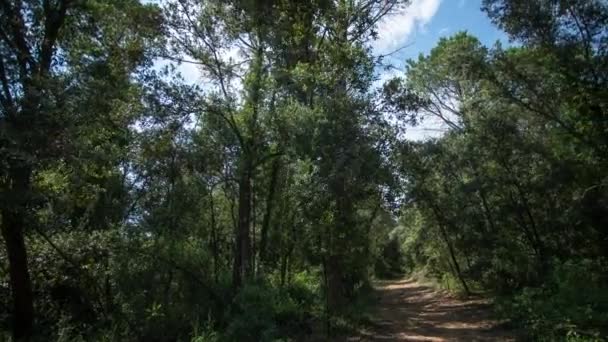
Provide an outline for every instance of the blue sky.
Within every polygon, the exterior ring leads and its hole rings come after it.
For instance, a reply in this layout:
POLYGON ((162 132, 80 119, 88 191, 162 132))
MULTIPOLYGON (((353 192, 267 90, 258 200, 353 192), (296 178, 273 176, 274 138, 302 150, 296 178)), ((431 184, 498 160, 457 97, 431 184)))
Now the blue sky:
MULTIPOLYGON (((379 70, 379 80, 375 85, 381 85, 384 80, 403 75, 406 59, 416 59, 419 54, 428 54, 437 43, 441 37, 450 36, 460 31, 466 31, 475 36, 485 45, 491 46, 498 40, 504 43, 508 42, 507 36, 490 22, 489 18, 481 10, 481 0, 412 0, 408 6, 400 9, 394 14, 384 19, 378 26, 379 39, 373 43, 374 54, 379 55, 387 54, 403 47, 398 53, 394 53, 385 62, 393 65, 395 68, 387 71, 379 70)), ((418 127, 409 127, 406 134, 406 139, 419 140, 439 136, 448 129, 443 122, 429 118, 418 127)))
POLYGON ((379 39, 373 45, 376 54, 385 54, 394 51, 402 47, 406 47, 390 57, 390 62, 398 67, 403 67, 405 59, 416 58, 421 53, 427 54, 437 43, 441 37, 449 36, 464 30, 477 37, 486 45, 493 45, 497 40, 508 42, 507 36, 492 24, 485 13, 481 11, 481 0, 413 0, 408 7, 401 9, 395 14, 385 19, 379 26, 379 39))
POLYGON ((426 53, 433 47, 442 36, 449 36, 459 31, 465 30, 476 36, 486 45, 492 45, 496 40, 507 41, 506 35, 493 25, 485 13, 481 11, 481 0, 413 0, 410 6, 388 19, 380 28, 380 45, 385 46, 399 47, 409 44, 400 55, 406 58, 416 57, 420 53, 426 53), (390 43, 383 43, 387 39, 390 43))

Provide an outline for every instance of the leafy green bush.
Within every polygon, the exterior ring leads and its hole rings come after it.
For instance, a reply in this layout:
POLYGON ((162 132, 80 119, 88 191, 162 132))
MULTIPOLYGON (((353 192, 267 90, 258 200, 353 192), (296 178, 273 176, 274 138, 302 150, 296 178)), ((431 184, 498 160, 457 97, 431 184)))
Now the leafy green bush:
POLYGON ((193 331, 192 335, 191 342, 219 342, 221 337, 221 336, 213 327, 212 321, 209 319, 204 325, 200 325, 197 321, 193 326, 193 331))
POLYGON ((381 254, 377 257, 375 265, 375 272, 377 277, 387 279, 396 278, 402 276, 404 269, 404 258, 401 246, 399 240, 396 238, 392 238, 381 246, 381 254))
POLYGON ((317 319, 320 310, 318 306, 319 298, 318 280, 308 272, 295 275, 291 283, 283 287, 273 285, 266 282, 259 282, 248 284, 242 288, 233 303, 226 319, 228 323, 226 330, 226 339, 230 341, 274 341, 282 337, 309 334, 313 320, 317 319))
POLYGON ((599 341, 608 334, 608 299, 607 266, 606 262, 585 259, 556 264, 548 282, 542 288, 525 288, 513 297, 503 298, 499 301, 499 309, 501 313, 509 317, 515 322, 527 328, 535 339, 551 341, 555 340, 578 341, 599 341))
POLYGON ((263 284, 247 284, 240 292, 235 299, 230 312, 230 323, 227 330, 227 334, 230 341, 268 341, 277 335, 277 328, 276 323, 273 319, 274 315, 274 294, 272 289, 263 284))

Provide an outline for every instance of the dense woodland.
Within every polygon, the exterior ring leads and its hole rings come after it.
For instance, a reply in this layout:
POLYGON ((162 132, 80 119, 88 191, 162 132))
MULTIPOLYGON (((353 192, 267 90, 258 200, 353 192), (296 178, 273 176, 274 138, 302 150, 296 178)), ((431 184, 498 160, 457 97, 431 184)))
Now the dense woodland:
POLYGON ((480 293, 495 298, 497 313, 534 340, 596 341, 607 335, 608 319, 608 4, 602 0, 484 0, 482 9, 511 39, 510 45, 485 46, 466 32, 442 39, 430 53, 408 62, 404 75, 377 86, 379 71, 389 67, 387 57, 373 54, 378 22, 409 5, 398 0, 206 0, 167 0, 156 4, 131 0, 1 0, 0 9, 0 341, 254 341, 333 340, 364 323, 373 278, 416 273, 462 295, 480 293), (441 137, 417 141, 405 139, 407 129, 440 118, 448 128, 441 137), (193 65, 203 76, 194 84, 180 76, 178 65, 193 65))

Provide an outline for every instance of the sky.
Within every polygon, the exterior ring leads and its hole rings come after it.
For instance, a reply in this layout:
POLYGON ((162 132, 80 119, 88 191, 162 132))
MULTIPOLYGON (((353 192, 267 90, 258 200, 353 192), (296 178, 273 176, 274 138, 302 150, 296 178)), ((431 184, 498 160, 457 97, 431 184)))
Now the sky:
MULTIPOLYGON (((428 54, 432 48, 436 45, 441 37, 448 37, 460 31, 465 31, 477 37, 484 44, 491 47, 497 40, 507 44, 508 40, 506 35, 493 25, 485 13, 481 11, 481 0, 412 0, 409 6, 382 21, 378 26, 379 39, 373 43, 374 53, 378 55, 388 54, 398 50, 386 61, 396 67, 388 71, 380 71, 378 85, 382 84, 382 82, 395 76, 403 76, 406 59, 415 59, 421 54, 428 54)), ((443 123, 430 119, 415 127, 409 127, 405 137, 412 140, 423 140, 428 138, 440 136, 447 129, 443 123)))
POLYGON ((492 45, 496 40, 507 41, 506 35, 493 25, 481 9, 481 0, 413 0, 409 6, 398 11, 400 12, 387 18, 378 26, 379 38, 374 44, 375 50, 382 53, 390 52, 402 47, 407 46, 395 56, 404 59, 417 57, 419 53, 428 53, 438 41, 440 37, 453 35, 457 32, 465 30, 477 37, 486 45, 492 45))

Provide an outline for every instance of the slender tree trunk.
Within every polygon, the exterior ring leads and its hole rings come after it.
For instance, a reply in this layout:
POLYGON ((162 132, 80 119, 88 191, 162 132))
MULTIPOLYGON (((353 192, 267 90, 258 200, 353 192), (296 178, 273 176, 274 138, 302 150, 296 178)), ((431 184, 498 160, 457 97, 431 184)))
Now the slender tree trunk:
POLYGON ((291 284, 292 266, 292 260, 291 256, 293 248, 293 246, 288 253, 286 261, 286 284, 289 285, 291 284))
POLYGON ((170 308, 171 302, 171 291, 174 275, 174 269, 170 268, 167 275, 165 287, 163 293, 163 309, 168 316, 170 308))
POLYGON ((491 230, 490 234, 495 234, 498 232, 497 231, 489 204, 484 190, 479 190, 478 193, 480 197, 484 211, 485 216, 489 226, 491 230))
POLYGON ((114 314, 114 306, 112 290, 110 273, 109 264, 109 253, 105 259, 105 263, 104 268, 105 266, 106 275, 104 283, 104 288, 103 290, 105 298, 104 305, 109 316, 114 314))
POLYGON ((34 310, 32 288, 28 265, 28 260, 24 237, 24 231, 26 220, 27 200, 30 190, 30 169, 26 167, 20 167, 12 170, 11 174, 12 182, 10 192, 16 196, 13 203, 2 212, 2 233, 5 243, 8 258, 10 282, 13 304, 13 341, 29 341, 32 335, 34 310))
POLYGON ((445 230, 445 228, 441 223, 440 225, 441 231, 448 248, 456 274, 460 281, 467 295, 470 295, 470 290, 462 274, 460 266, 455 255, 455 252, 453 247, 449 240, 449 239, 445 230))
POLYGON ((528 202, 527 197, 519 185, 515 181, 515 184, 523 204, 525 212, 530 222, 531 227, 533 235, 539 248, 539 252, 541 252, 543 248, 542 247, 542 241, 538 232, 536 222, 533 216, 528 202))
POLYGON ((292 265, 293 265, 292 261, 292 257, 294 250, 296 247, 297 235, 295 222, 296 212, 294 211, 289 219, 289 223, 291 227, 291 236, 287 253, 287 261, 286 265, 287 281, 287 285, 291 284, 292 265))
POLYGON ((514 176, 515 174, 511 169, 506 161, 502 159, 501 163, 504 169, 511 175, 510 180, 512 184, 516 189, 523 206, 524 211, 529 220, 531 231, 535 241, 537 248, 540 266, 542 273, 546 272, 549 266, 546 256, 544 244, 538 231, 536 223, 530 206, 525 192, 523 188, 516 177, 514 176))
POLYGON ((331 309, 329 293, 329 281, 328 270, 327 259, 325 255, 322 260, 323 280, 323 284, 325 295, 325 323, 326 335, 328 338, 331 334, 331 309))
POLYGON ((345 302, 345 295, 350 291, 345 287, 352 284, 344 284, 344 275, 345 273, 344 256, 347 252, 348 244, 347 230, 352 227, 350 217, 352 213, 352 206, 350 201, 346 192, 346 180, 344 175, 339 171, 332 190, 335 197, 336 205, 336 218, 333 226, 330 230, 330 235, 328 241, 328 257, 327 261, 328 273, 328 291, 330 310, 332 314, 339 311, 343 306, 345 302))
POLYGON ((285 284, 286 280, 287 269, 288 257, 286 252, 281 258, 280 273, 280 284, 282 288, 285 284))
POLYGON ((477 192, 481 200, 484 211, 485 216, 489 226, 491 229, 491 234, 496 234, 497 230, 490 205, 489 204, 486 193, 481 183, 481 177, 478 169, 476 164, 469 160, 468 162, 475 177, 480 182, 480 186, 477 192))
POLYGON ((509 190, 509 197, 512 204, 515 209, 516 217, 515 219, 522 230, 527 240, 534 252, 537 258, 540 258, 540 254, 534 237, 528 226, 520 208, 519 207, 519 202, 515 199, 513 194, 511 190, 509 190))
MULTIPOLYGON (((481 202, 482 210, 487 224, 485 228, 487 233, 491 234, 495 234, 497 230, 495 224, 490 206, 487 197, 486 193, 481 185, 480 187, 476 192, 481 202)), ((477 180, 481 181, 481 178, 477 169, 476 165, 469 161, 468 160, 468 164, 477 180)), ((458 182, 463 185, 466 183, 450 168, 448 169, 454 180, 458 182)))
POLYGON ((213 270, 215 283, 218 283, 219 275, 219 261, 218 238, 217 225, 215 215, 215 210, 213 194, 213 188, 210 194, 211 218, 211 248, 213 256, 213 270))
POLYGON ((271 173, 270 177, 271 177, 268 191, 268 195, 266 201, 266 206, 261 229, 261 233, 259 250, 260 262, 260 267, 263 267, 266 260, 266 254, 267 244, 269 229, 274 202, 274 198, 276 190, 277 185, 278 173, 280 166, 280 161, 278 158, 273 161, 271 173))
POLYGON ((448 248, 449 252, 456 274, 464 289, 466 294, 470 296, 470 290, 462 274, 460 266, 455 255, 454 249, 448 237, 447 233, 443 224, 439 224, 444 240, 448 248))
POLYGON ((438 208, 435 206, 433 206, 433 210, 435 214, 440 230, 442 237, 448 248, 448 251, 458 278, 461 283, 466 294, 470 296, 470 290, 462 274, 461 269, 455 254, 455 251, 450 240, 441 215, 438 208))
POLYGON ((256 259, 257 252, 256 239, 257 239, 256 224, 257 217, 256 212, 256 205, 257 205, 255 193, 255 186, 252 179, 251 196, 251 214, 250 223, 251 249, 250 256, 251 254, 251 271, 254 278, 256 274, 256 264, 257 266, 256 259))
POLYGON ((233 274, 233 285, 236 289, 240 288, 243 283, 251 274, 251 250, 250 227, 251 203, 251 166, 249 161, 245 161, 239 182, 238 219, 238 224, 236 238, 235 260, 233 274))

